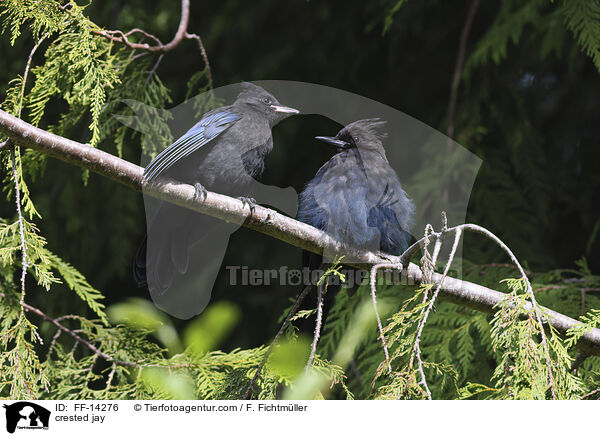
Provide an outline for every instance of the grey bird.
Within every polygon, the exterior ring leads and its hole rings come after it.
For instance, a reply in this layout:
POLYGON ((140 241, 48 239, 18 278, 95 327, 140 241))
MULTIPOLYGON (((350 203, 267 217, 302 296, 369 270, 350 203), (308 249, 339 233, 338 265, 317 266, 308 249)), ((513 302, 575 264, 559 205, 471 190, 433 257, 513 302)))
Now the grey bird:
MULTIPOLYGON (((252 188, 256 184, 255 179, 263 173, 265 159, 274 146, 271 130, 278 122, 299 111, 280 104, 275 97, 262 88, 250 83, 243 83, 241 91, 233 104, 210 111, 181 137, 155 157, 144 170, 144 178, 149 183, 153 183, 163 176, 196 186, 196 201, 203 201, 208 190, 240 198, 244 203, 253 209, 252 188)), ((213 282, 219 267, 218 257, 225 251, 229 235, 238 227, 161 201, 149 224, 147 234, 138 248, 134 263, 134 278, 139 287, 147 286, 156 305, 172 315, 181 318, 188 318, 202 311, 208 302, 213 282)))
POLYGON ((297 219, 324 231, 336 239, 352 247, 372 251, 379 251, 397 256, 407 248, 415 209, 414 205, 403 189, 397 174, 388 162, 382 140, 386 135, 382 130, 386 122, 375 118, 360 120, 349 124, 339 131, 335 137, 319 136, 315 138, 336 147, 336 154, 318 170, 317 174, 306 186, 300 195, 297 219))
MULTIPOLYGON (((335 148, 336 154, 321 167, 299 196, 297 219, 324 231, 349 248, 399 255, 406 249, 411 238, 410 230, 416 208, 403 189, 397 174, 388 162, 382 140, 386 135, 382 130, 386 122, 375 118, 356 121, 342 128, 335 137, 317 136, 318 140, 326 142, 335 148)), ((333 253, 312 254, 305 251, 303 255, 303 266, 313 269, 330 264, 334 259, 333 253)), ((337 286, 335 276, 322 300, 323 324, 333 302, 337 286)), ((301 332, 312 332, 312 320, 304 319, 299 326, 301 332)), ((303 303, 302 309, 315 308, 319 300, 311 297, 303 303)), ((352 250, 345 252, 344 262, 352 261, 352 250)))

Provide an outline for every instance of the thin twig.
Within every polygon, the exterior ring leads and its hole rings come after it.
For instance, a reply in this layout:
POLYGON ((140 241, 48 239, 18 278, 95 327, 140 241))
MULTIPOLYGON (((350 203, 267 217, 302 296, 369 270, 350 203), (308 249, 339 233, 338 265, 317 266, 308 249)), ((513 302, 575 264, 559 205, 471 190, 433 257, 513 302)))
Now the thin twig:
POLYGON ((417 358, 418 370, 421 376, 421 383, 425 389, 429 400, 432 399, 430 391, 427 384, 422 364, 420 346, 420 340, 424 326, 437 298, 442 285, 448 273, 456 252, 462 232, 460 228, 456 231, 453 245, 441 279, 438 283, 434 292, 420 322, 411 355, 411 363, 413 360, 413 354, 417 358))
POLYGON ((22 307, 26 310, 34 313, 56 326, 57 328, 66 333, 75 339, 76 343, 78 342, 84 345, 94 353, 102 357, 106 360, 111 362, 115 362, 123 366, 138 366, 138 364, 117 359, 107 354, 100 350, 94 345, 70 329, 64 326, 53 318, 41 311, 41 310, 26 303, 22 303, 22 307))
POLYGON ((213 81, 211 69, 208 57, 203 42, 199 35, 188 32, 189 19, 190 13, 190 0, 182 0, 180 21, 176 33, 171 41, 164 45, 159 38, 139 28, 135 28, 125 33, 120 30, 116 30, 92 29, 92 33, 99 35, 113 42, 120 43, 132 49, 142 51, 131 58, 134 60, 150 53, 159 53, 161 56, 153 69, 146 82, 148 83, 158 64, 162 59, 162 55, 178 47, 184 39, 192 39, 197 41, 201 56, 205 65, 209 87, 212 93, 213 85, 213 81), (148 38, 153 40, 154 44, 132 42, 129 38, 138 32, 148 38))
POLYGON ((441 219, 442 223, 441 226, 440 237, 437 238, 435 242, 433 254, 431 257, 431 261, 432 267, 435 270, 437 263, 438 257, 440 253, 444 236, 444 235, 448 230, 447 223, 447 219, 446 212, 442 210, 441 215, 441 219))
POLYGON ((117 367, 115 361, 114 363, 113 361, 111 370, 108 376, 105 389, 106 391, 110 390, 111 384, 113 379, 116 372, 117 367))
POLYGON ((148 76, 145 82, 146 85, 148 85, 152 77, 156 71, 159 65, 164 57, 164 54, 160 54, 160 55, 157 60, 152 69, 148 72, 148 76))
POLYGON ((595 394, 600 393, 600 388, 598 389, 596 389, 586 394, 581 397, 582 400, 595 394))
POLYGON ((401 274, 403 268, 402 264, 388 263, 380 263, 372 267, 370 273, 370 287, 373 306, 377 322, 379 334, 381 340, 386 362, 390 373, 392 372, 391 363, 383 329, 379 313, 377 309, 376 296, 376 278, 378 270, 384 268, 391 268, 399 270, 401 274))
POLYGON ((312 284, 308 284, 297 297, 297 299, 270 345, 258 366, 256 372, 247 389, 242 399, 248 399, 251 393, 270 354, 276 342, 283 333, 289 324, 292 318, 299 308, 301 303, 312 288, 312 284))
POLYGON ((140 29, 134 29, 126 33, 119 30, 112 30, 93 29, 92 32, 114 42, 122 43, 133 49, 155 53, 164 53, 172 50, 178 46, 184 38, 186 33, 189 21, 189 12, 190 0, 181 0, 181 12, 180 21, 176 33, 171 41, 166 44, 162 44, 158 38, 140 29), (155 45, 151 45, 146 43, 135 43, 130 41, 128 37, 135 33, 141 33, 145 36, 154 39, 155 45))
MULTIPOLYGON (((19 229, 21 241, 22 261, 21 288, 21 316, 23 313, 23 305, 25 297, 25 280, 28 267, 27 254, 27 249, 25 237, 24 222, 21 207, 21 199, 18 174, 16 166, 16 149, 17 145, 13 145, 9 138, 1 145, 0 149, 6 147, 12 146, 10 150, 12 169, 15 186, 15 198, 19 224, 19 229)), ((41 44, 50 33, 45 33, 34 46, 30 52, 26 65, 23 76, 17 112, 17 117, 21 116, 27 80, 33 57, 35 53, 41 44)))
MULTIPOLYGON (((153 39, 156 44, 158 45, 162 45, 162 43, 160 39, 154 35, 151 34, 143 30, 138 28, 135 28, 125 33, 126 38, 127 37, 132 35, 135 33, 140 33, 144 36, 148 38, 153 39)), ((115 32, 119 32, 121 31, 117 31, 115 32)))
POLYGON ((553 399, 557 399, 554 384, 553 367, 550 358, 549 347, 545 331, 544 323, 548 321, 543 314, 537 301, 530 282, 525 272, 516 257, 506 244, 490 231, 480 226, 472 224, 464 224, 459 227, 477 232, 485 235, 497 243, 509 256, 511 260, 515 265, 520 273, 522 278, 526 285, 526 291, 530 298, 535 319, 539 325, 540 329, 541 344, 545 352, 547 370, 548 370, 549 383, 553 399))
POLYGON ((473 0, 470 7, 464 24, 461 33, 458 52, 453 76, 451 84, 451 92, 448 110, 448 120, 447 127, 448 145, 451 145, 451 139, 454 135, 455 125, 454 126, 456 109, 457 93, 463 68, 466 50, 466 46, 476 11, 479 5, 480 0, 473 0))
POLYGON ((311 345, 311 351, 308 360, 306 364, 305 369, 307 369, 311 367, 315 357, 317 344, 320 336, 322 322, 323 312, 323 296, 327 289, 326 284, 321 283, 317 287, 318 291, 316 321, 315 328, 313 337, 313 341, 311 345))
POLYGON ((194 39, 197 41, 205 66, 209 88, 212 93, 213 85, 213 81, 211 68, 207 54, 203 43, 199 35, 195 34, 191 34, 186 32, 184 36, 188 39, 194 39))
POLYGON ((56 342, 60 336, 62 332, 62 330, 58 329, 54 335, 50 343, 47 354, 47 359, 50 358, 51 354, 53 349, 56 344, 56 342))
POLYGON ((20 190, 18 180, 18 175, 15 160, 15 145, 11 149, 11 159, 13 175, 15 186, 15 195, 16 207, 18 216, 20 237, 21 241, 22 261, 21 286, 21 298, 20 302, 21 306, 21 314, 23 314, 23 307, 25 296, 25 279, 28 267, 26 242, 25 238, 24 221, 21 209, 21 205, 20 190))
MULTIPOLYGON (((448 104, 447 136, 446 154, 451 154, 453 139, 455 132, 455 119, 458 91, 460 80, 462 74, 468 38, 471 30, 473 20, 477 9, 479 5, 480 0, 473 0, 470 7, 464 24, 461 33, 455 67, 451 83, 449 105, 448 104)), ((442 194, 443 199, 446 204, 449 202, 449 189, 445 187, 442 194)))

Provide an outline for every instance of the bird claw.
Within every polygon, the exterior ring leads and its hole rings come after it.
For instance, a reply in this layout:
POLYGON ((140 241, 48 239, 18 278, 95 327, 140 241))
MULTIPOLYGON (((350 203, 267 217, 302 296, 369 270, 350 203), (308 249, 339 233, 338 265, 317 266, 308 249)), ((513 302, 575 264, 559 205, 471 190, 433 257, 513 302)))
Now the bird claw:
POLYGON ((253 213, 255 210, 255 205, 257 204, 255 199, 250 197, 238 197, 238 201, 239 199, 243 204, 243 206, 248 206, 251 212, 253 213))
POLYGON ((193 198, 195 202, 199 202, 202 197, 202 201, 205 201, 207 197, 207 190, 203 185, 199 183, 195 183, 194 186, 195 189, 194 198, 193 198))

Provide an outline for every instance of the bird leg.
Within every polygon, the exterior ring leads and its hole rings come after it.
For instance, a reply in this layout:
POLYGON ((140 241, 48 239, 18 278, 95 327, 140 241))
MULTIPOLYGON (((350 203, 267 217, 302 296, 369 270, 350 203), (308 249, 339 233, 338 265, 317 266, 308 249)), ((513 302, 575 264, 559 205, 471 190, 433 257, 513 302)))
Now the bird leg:
POLYGON ((199 183, 195 183, 194 186, 195 189, 194 198, 193 198, 195 202, 199 202, 202 197, 202 201, 205 201, 207 196, 207 190, 203 185, 199 183))
POLYGON ((255 208, 255 206, 257 203, 255 199, 250 197, 245 197, 241 196, 236 198, 241 201, 243 204, 243 206, 248 206, 251 212, 254 212, 255 208))

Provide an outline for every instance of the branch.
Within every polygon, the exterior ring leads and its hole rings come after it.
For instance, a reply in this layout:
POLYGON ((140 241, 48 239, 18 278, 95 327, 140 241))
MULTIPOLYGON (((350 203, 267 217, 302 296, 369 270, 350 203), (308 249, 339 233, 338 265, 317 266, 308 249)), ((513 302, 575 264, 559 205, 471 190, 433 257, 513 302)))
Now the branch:
POLYGON ((456 61, 455 68, 451 84, 450 93, 450 99, 448 109, 447 136, 448 136, 449 146, 451 145, 451 139, 454 135, 455 125, 455 118, 457 95, 458 88, 460 81, 460 77, 462 73, 467 43, 474 17, 479 5, 480 0, 473 0, 468 12, 460 37, 459 48, 456 61))
MULTIPOLYGON (((174 369, 179 368, 191 368, 204 367, 204 363, 163 364, 161 363, 146 363, 142 361, 137 362, 125 361, 114 357, 102 351, 90 341, 84 338, 79 333, 83 332, 80 330, 73 330, 66 327, 59 321, 66 319, 79 319, 74 315, 65 315, 57 318, 53 318, 37 308, 23 302, 22 308, 39 316, 43 319, 57 327, 57 331, 52 340, 48 352, 49 356, 61 332, 63 332, 75 339, 75 342, 71 354, 79 342, 89 349, 95 355, 103 358, 107 361, 112 362, 113 370, 118 363, 120 366, 140 368, 149 368, 154 367, 174 369)), ((107 389, 112 381, 110 377, 107 383, 107 389)), ((94 362, 90 367, 91 372, 94 362)))
POLYGON ((173 38, 169 43, 163 44, 157 37, 146 32, 140 29, 134 29, 126 33, 119 30, 112 31, 102 30, 93 30, 92 32, 115 42, 124 44, 130 48, 154 53, 164 53, 172 50, 179 45, 186 35, 189 19, 189 0, 182 0, 181 5, 181 17, 177 31, 173 38), (129 41, 128 37, 135 33, 140 33, 149 38, 153 39, 156 45, 150 45, 146 43, 134 43, 129 41))
POLYGON ((317 285, 317 289, 318 293, 317 301, 316 322, 314 332, 313 341, 311 345, 311 350, 309 358, 304 369, 308 370, 312 366, 316 353, 316 349, 318 341, 320 337, 323 315, 323 296, 327 289, 327 283, 322 283, 317 285))
POLYGON ((125 45, 133 50, 139 50, 143 52, 141 55, 148 53, 160 54, 162 55, 174 49, 185 39, 192 39, 197 41, 202 58, 205 65, 209 88, 213 90, 213 79, 210 65, 206 51, 202 41, 199 35, 188 32, 189 19, 190 13, 190 0, 181 0, 181 16, 177 31, 172 40, 168 44, 163 44, 159 38, 139 28, 135 28, 125 33, 120 30, 115 30, 93 29, 92 33, 99 35, 111 41, 125 45), (128 38, 137 33, 154 41, 154 46, 147 43, 139 43, 131 42, 128 38))
MULTIPOLYGON (((241 201, 224 195, 208 192, 205 202, 194 202, 195 190, 193 186, 169 180, 165 180, 150 186, 143 183, 143 168, 95 148, 53 134, 33 126, 0 110, 0 133, 7 136, 19 145, 29 147, 67 162, 87 169, 138 191, 144 190, 144 194, 223 220, 239 224, 305 250, 319 254, 326 250, 341 256, 348 250, 324 232, 267 208, 257 205, 251 214, 241 201)), ((504 298, 506 294, 473 283, 446 276, 440 289, 440 298, 477 310, 491 313, 495 311, 494 307, 504 298)), ((404 258, 357 250, 353 256, 356 260, 350 265, 369 270, 374 265, 382 263, 399 263, 404 258)), ((543 308, 549 324, 563 334, 580 322, 557 312, 543 308)), ((577 346, 591 355, 600 355, 600 329, 592 329, 584 334, 577 346)), ((421 283, 423 278, 421 269, 411 262, 405 270, 408 283, 421 283)), ((432 276, 432 283, 442 283, 442 275, 436 272, 432 276)))
MULTIPOLYGON (((461 32, 456 62, 450 89, 450 98, 448 108, 447 133, 446 131, 447 139, 446 154, 450 154, 452 148, 452 144, 455 131, 455 118, 459 84, 463 69, 467 42, 471 29, 474 17, 479 5, 480 0, 473 0, 470 7, 464 24, 461 32)), ((443 195, 444 203, 448 204, 449 193, 447 188, 444 188, 443 195)))
MULTIPOLYGON (((26 303, 22 302, 22 307, 26 310, 34 313, 51 323, 58 328, 58 331, 65 332, 76 340, 75 344, 81 343, 91 350, 95 354, 102 357, 106 360, 114 363, 118 363, 123 366, 137 366, 137 364, 117 359, 103 352, 90 342, 79 335, 74 331, 64 326, 56 319, 52 318, 40 310, 26 303)), ((57 338, 56 334, 50 346, 52 346, 57 338)))
POLYGON ((300 305, 306 296, 312 288, 312 284, 308 284, 298 296, 296 302, 295 302, 279 330, 275 336, 258 366, 254 375, 242 399, 243 400, 248 399, 252 392, 264 366, 277 341, 283 333, 300 307, 300 305))

